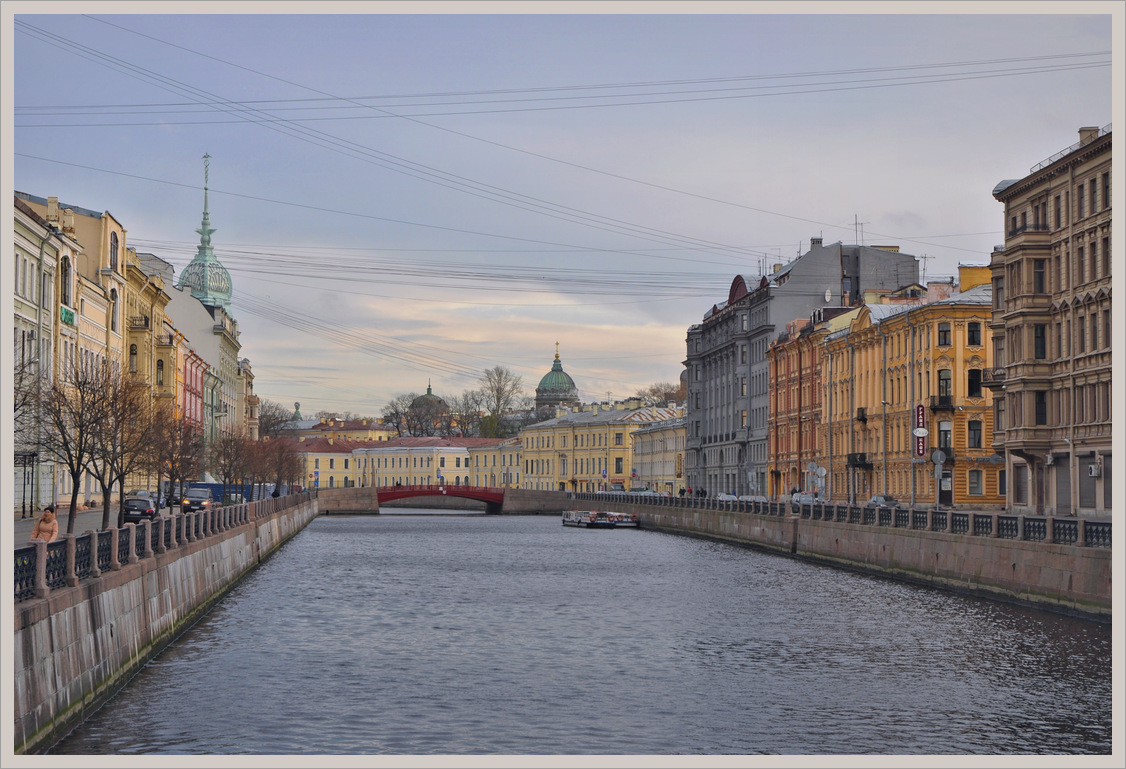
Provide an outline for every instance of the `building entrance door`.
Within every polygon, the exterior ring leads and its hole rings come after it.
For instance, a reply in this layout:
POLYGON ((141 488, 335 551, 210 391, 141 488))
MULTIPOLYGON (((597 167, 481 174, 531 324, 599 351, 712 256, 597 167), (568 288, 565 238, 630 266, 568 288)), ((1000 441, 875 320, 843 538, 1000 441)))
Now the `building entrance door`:
POLYGON ((939 501, 940 505, 950 507, 953 503, 953 495, 952 470, 943 468, 939 484, 939 501))

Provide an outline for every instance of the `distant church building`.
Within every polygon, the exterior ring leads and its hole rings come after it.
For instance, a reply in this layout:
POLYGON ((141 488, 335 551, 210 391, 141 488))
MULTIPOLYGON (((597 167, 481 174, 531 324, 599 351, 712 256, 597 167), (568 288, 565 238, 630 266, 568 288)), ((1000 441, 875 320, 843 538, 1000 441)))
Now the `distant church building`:
POLYGON ((563 370, 558 351, 558 343, 556 343, 556 352, 551 370, 541 379, 536 391, 535 401, 537 410, 545 408, 570 407, 578 407, 580 403, 577 388, 573 379, 563 370))

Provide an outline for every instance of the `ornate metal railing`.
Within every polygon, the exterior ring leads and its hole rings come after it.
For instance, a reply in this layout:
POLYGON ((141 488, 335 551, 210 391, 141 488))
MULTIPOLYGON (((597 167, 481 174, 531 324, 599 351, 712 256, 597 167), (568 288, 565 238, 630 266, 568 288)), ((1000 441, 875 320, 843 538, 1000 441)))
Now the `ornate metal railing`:
POLYGON ((950 527, 952 532, 956 534, 964 534, 968 533, 970 527, 969 520, 969 515, 965 513, 951 513, 950 527))
POLYGON ((67 574, 66 540, 57 540, 48 544, 47 549, 46 572, 46 585, 50 588, 62 587, 66 584, 67 574))
POLYGON ((36 572, 36 547, 32 545, 15 549, 14 566, 14 575, 15 601, 19 602, 30 598, 34 596, 36 572))
POLYGON ((1044 541, 1047 537, 1047 520, 1042 518, 1032 518, 1024 517, 1023 539, 1027 541, 1044 541))
POLYGON ((926 511, 914 510, 912 512, 912 528, 919 530, 927 530, 927 522, 928 516, 926 511))
POLYGON ((105 571, 110 569, 112 560, 112 539, 109 531, 104 531, 99 533, 97 547, 96 561, 97 567, 100 571, 105 571))
POLYGON ((1111 547, 1111 523, 1102 521, 1084 521, 1084 545, 1091 547, 1111 547))
POLYGON ((95 555, 92 551, 91 535, 86 534, 75 538, 75 576, 79 579, 89 576, 92 572, 93 560, 95 555))
POLYGON ((130 547, 132 538, 127 527, 123 527, 119 529, 119 534, 117 558, 119 564, 125 564, 129 562, 130 547))
POLYGON ((998 538, 1015 539, 1019 538, 1019 519, 1015 516, 998 516, 998 538))
POLYGON ((892 511, 887 509, 880 509, 877 511, 878 515, 878 526, 890 526, 892 521, 892 511))
POLYGON ((1063 544, 1074 544, 1078 541, 1079 535, 1079 528, 1078 521, 1073 519, 1066 520, 1054 519, 1052 536, 1053 542, 1063 544))
POLYGON ((948 521, 948 513, 945 511, 934 511, 932 514, 932 531, 944 531, 947 529, 948 521))
POLYGON ((993 519, 992 515, 986 514, 972 514, 972 522, 973 534, 976 536, 992 536, 993 530, 993 519))
POLYGON ((909 527, 910 513, 911 512, 906 509, 894 509, 894 527, 905 528, 909 527))

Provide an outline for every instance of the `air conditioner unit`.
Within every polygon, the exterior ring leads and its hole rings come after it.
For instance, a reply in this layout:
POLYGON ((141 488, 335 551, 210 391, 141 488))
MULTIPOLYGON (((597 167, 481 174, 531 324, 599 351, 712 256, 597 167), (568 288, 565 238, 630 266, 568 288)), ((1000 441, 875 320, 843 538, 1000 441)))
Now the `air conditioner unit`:
POLYGON ((1101 477, 1101 467, 1093 464, 1088 466, 1089 477, 1101 477))

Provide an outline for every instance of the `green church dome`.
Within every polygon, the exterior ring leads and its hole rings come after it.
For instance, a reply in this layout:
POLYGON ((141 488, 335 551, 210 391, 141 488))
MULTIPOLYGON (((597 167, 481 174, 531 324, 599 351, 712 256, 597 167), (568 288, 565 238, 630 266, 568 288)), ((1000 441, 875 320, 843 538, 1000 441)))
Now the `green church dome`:
POLYGON ((555 356, 551 370, 541 379, 539 385, 536 389, 536 400, 537 408, 545 406, 577 405, 579 401, 577 387, 574 381, 562 368, 557 343, 555 356))

